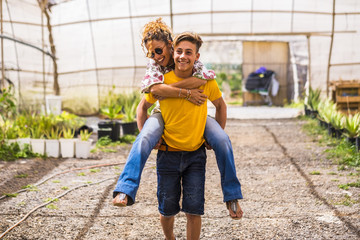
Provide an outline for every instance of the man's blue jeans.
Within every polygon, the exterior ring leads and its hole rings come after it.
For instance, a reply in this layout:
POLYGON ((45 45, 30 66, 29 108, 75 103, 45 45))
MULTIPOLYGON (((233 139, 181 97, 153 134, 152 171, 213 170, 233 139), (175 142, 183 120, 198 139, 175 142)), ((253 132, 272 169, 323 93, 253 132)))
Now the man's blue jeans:
MULTIPOLYGON (((113 194, 113 198, 120 192, 127 194, 129 196, 128 201, 128 205, 132 205, 135 201, 135 197, 140 183, 141 174, 145 164, 152 150, 162 135, 164 127, 164 123, 162 118, 161 113, 155 113, 147 119, 140 133, 133 144, 126 163, 115 188, 113 194)), ((236 199, 242 199, 241 185, 236 175, 236 172, 231 142, 228 136, 217 122, 212 117, 207 117, 207 119, 204 136, 215 152, 216 158, 221 177, 221 184, 224 198, 223 199, 224 202, 236 199)))

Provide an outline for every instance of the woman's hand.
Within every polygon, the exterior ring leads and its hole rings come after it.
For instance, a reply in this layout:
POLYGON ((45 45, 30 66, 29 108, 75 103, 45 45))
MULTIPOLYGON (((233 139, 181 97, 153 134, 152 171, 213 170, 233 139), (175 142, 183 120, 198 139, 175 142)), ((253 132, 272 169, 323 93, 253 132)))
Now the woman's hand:
POLYGON ((189 90, 191 91, 191 97, 187 100, 194 104, 198 106, 199 106, 206 102, 207 100, 207 95, 203 94, 203 90, 199 89, 193 89, 189 90))

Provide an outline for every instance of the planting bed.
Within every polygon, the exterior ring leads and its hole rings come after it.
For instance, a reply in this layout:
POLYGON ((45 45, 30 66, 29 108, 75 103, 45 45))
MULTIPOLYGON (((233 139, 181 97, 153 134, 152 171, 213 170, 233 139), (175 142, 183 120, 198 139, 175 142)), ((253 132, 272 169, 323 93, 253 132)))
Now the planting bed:
MULTIPOLYGON (((229 120, 226 129, 232 141, 237 171, 242 187, 244 199, 239 202, 245 212, 242 220, 236 221, 230 219, 222 199, 219 174, 213 152, 208 150, 205 197, 206 201, 202 227, 201 239, 360 239, 360 189, 353 187, 342 189, 337 185, 358 181, 359 173, 354 169, 338 170, 338 166, 326 158, 322 147, 301 131, 302 120, 229 120)), ((163 239, 162 231, 158 219, 156 192, 156 151, 153 151, 145 167, 135 205, 121 209, 111 205, 113 188, 126 160, 130 146, 118 146, 118 153, 106 153, 100 152, 90 155, 90 159, 76 159, 22 160, 8 163, 0 162, 0 192, 15 192, 25 185, 37 183, 57 173, 72 169, 104 164, 118 164, 73 171, 58 175, 38 186, 36 191, 20 192, 17 197, 0 199, 0 235, 17 222, 32 209, 50 199, 66 194, 45 207, 40 208, 7 234, 3 239, 163 239), (14 177, 26 173, 28 177, 14 177)), ((175 234, 178 239, 186 239, 185 215, 181 213, 175 219, 175 234)))

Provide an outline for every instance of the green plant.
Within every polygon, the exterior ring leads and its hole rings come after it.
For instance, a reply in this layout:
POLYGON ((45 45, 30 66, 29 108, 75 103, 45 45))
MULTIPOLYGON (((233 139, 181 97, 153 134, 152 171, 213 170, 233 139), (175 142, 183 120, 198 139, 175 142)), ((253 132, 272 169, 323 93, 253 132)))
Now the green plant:
POLYGON ((16 175, 13 177, 18 178, 27 178, 28 176, 28 174, 18 174, 20 175, 16 175))
POLYGON ((31 138, 37 139, 41 139, 44 138, 44 130, 42 126, 42 125, 38 124, 40 125, 34 125, 30 128, 30 132, 31 138))
POLYGON ((135 121, 136 113, 136 108, 138 103, 136 102, 131 102, 133 103, 128 102, 124 107, 124 116, 123 121, 126 122, 131 122, 135 121))
POLYGON ((11 86, 8 88, 1 89, 0 94, 0 115, 1 117, 4 122, 9 119, 13 119, 16 115, 16 99, 12 88, 11 86))
POLYGON ((358 203, 360 202, 352 199, 351 198, 348 194, 345 194, 344 198, 340 201, 335 203, 337 205, 351 206, 356 203, 358 203))
POLYGON ((120 138, 120 141, 125 143, 129 143, 130 144, 134 142, 136 138, 136 136, 132 135, 124 135, 124 136, 120 138))
POLYGON ((38 191, 40 190, 36 187, 38 186, 32 185, 27 185, 21 188, 23 189, 27 189, 29 191, 38 191))
POLYGON ((45 134, 48 140, 49 139, 60 139, 62 133, 61 130, 57 129, 59 128, 54 127, 52 128, 51 129, 51 130, 46 132, 45 134))
POLYGON ((305 105, 311 110, 316 111, 318 110, 318 106, 320 102, 320 98, 321 90, 319 89, 313 90, 312 87, 309 87, 309 92, 305 99, 305 105))
POLYGON ((60 128, 72 129, 76 129, 81 127, 82 126, 86 123, 86 120, 74 114, 68 113, 70 112, 63 111, 60 115, 56 116, 56 121, 60 128))
POLYGON ((42 201, 44 202, 57 202, 60 200, 57 198, 47 198, 42 201))
POLYGON ((347 137, 352 138, 359 136, 360 132, 360 113, 356 113, 355 115, 351 115, 345 116, 344 125, 345 133, 344 133, 347 137))
POLYGON ((50 204, 46 206, 46 208, 54 210, 57 210, 59 208, 57 206, 53 204, 50 204))
POLYGON ((318 106, 318 116, 319 118, 327 123, 331 123, 331 117, 333 113, 337 111, 336 108, 336 104, 334 103, 330 100, 324 100, 326 101, 321 101, 318 106))
POLYGON ((335 163, 339 164, 338 169, 339 171, 348 169, 350 165, 350 167, 360 167, 360 152, 357 151, 355 146, 351 144, 343 137, 341 140, 333 138, 328 135, 327 131, 320 127, 314 119, 308 119, 308 123, 303 125, 303 130, 313 137, 317 141, 322 145, 328 146, 325 151, 328 159, 332 159, 335 163))
POLYGON ((312 175, 320 175, 322 174, 318 171, 313 171, 308 174, 312 175))
POLYGON ((110 136, 103 136, 105 137, 101 137, 96 143, 96 147, 102 147, 110 145, 112 142, 112 140, 108 137, 110 136))
POLYGON ((63 137, 66 139, 70 139, 74 138, 75 132, 75 130, 73 129, 63 127, 62 134, 63 132, 63 137))
POLYGON ((3 132, 2 138, 0 138, 1 139, 16 139, 18 137, 18 133, 19 127, 13 124, 15 123, 11 122, 13 121, 7 120, 2 124, 0 123, 1 128, 3 132))
POLYGON ((21 127, 19 125, 18 132, 18 137, 21 138, 26 138, 30 137, 30 131, 28 127, 27 126, 21 127))
POLYGON ((17 197, 18 193, 5 193, 4 195, 8 197, 12 197, 13 198, 17 197))
POLYGON ((81 131, 80 132, 80 137, 81 141, 88 141, 90 137, 92 134, 92 132, 90 132, 86 129, 81 131))
POLYGON ((332 111, 334 112, 331 112, 330 122, 335 129, 342 129, 343 127, 343 122, 344 114, 340 112, 336 111, 332 111))
POLYGON ((115 119, 119 119, 123 118, 123 114, 119 112, 123 111, 122 110, 122 106, 118 105, 112 105, 110 106, 105 108, 101 108, 100 110, 101 114, 105 115, 106 116, 112 121, 115 119))

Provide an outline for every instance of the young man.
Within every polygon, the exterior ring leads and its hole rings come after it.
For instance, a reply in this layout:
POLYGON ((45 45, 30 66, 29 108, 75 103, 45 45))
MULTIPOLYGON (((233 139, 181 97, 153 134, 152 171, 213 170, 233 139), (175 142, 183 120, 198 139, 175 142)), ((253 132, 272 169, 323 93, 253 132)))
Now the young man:
MULTIPOLYGON (((165 145, 161 146, 158 152, 157 161, 158 189, 158 197, 160 216, 160 220, 166 239, 174 239, 173 229, 174 223, 174 217, 180 210, 186 213, 187 219, 187 239, 199 239, 201 228, 201 217, 204 213, 204 196, 205 176, 206 154, 204 145, 205 141, 203 135, 205 128, 207 113, 207 104, 196 106, 185 99, 192 97, 188 91, 186 98, 167 98, 160 101, 161 112, 165 125, 163 137, 165 145), (183 197, 181 209, 179 203, 181 195, 181 189, 183 197)), ((198 51, 202 43, 201 39, 197 34, 191 33, 184 33, 177 36, 174 41, 174 54, 175 70, 164 75, 165 79, 164 83, 169 84, 181 81, 186 78, 192 75, 195 60, 198 60, 200 55, 198 51)), ((210 80, 200 88, 207 97, 215 105, 216 109, 215 119, 224 129, 226 122, 226 105, 215 80, 210 80)), ((146 101, 141 101, 138 113, 140 118, 146 116, 148 108, 158 100, 151 93, 146 95, 146 101)))

